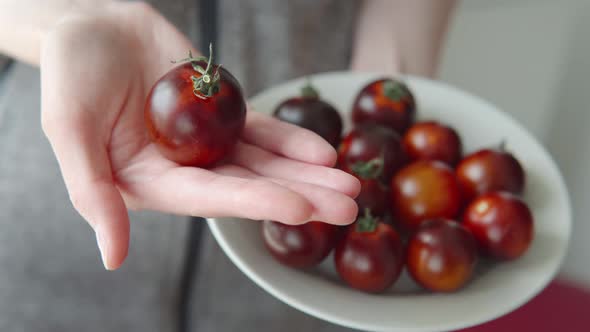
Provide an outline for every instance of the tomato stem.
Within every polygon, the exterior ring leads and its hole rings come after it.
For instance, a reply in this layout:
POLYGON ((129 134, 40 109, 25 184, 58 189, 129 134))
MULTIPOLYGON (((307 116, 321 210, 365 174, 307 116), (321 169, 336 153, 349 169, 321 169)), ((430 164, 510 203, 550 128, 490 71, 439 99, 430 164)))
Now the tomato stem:
POLYGON ((501 152, 505 152, 506 151, 506 147, 507 143, 506 144, 506 139, 502 139, 499 145, 499 149, 501 152))
POLYGON ((191 79, 193 83, 193 92, 195 96, 202 99, 206 99, 214 95, 219 91, 220 71, 221 65, 217 65, 214 70, 213 59, 213 47, 211 42, 209 45, 209 58, 203 56, 193 57, 192 53, 189 49, 188 58, 177 61, 172 61, 173 63, 182 62, 190 62, 194 70, 200 74, 200 76, 192 75, 191 79), (206 62, 207 64, 206 68, 203 68, 200 64, 200 62, 206 62))
POLYGON ((392 79, 388 80, 383 83, 383 92, 386 97, 393 101, 397 101, 399 100, 407 94, 406 88, 405 87, 402 83, 392 79))
POLYGON ((359 217, 357 220, 356 227, 356 231, 359 232, 374 232, 377 226, 377 219, 373 217, 369 208, 365 208, 364 211, 364 216, 359 217))
POLYGON ((352 166, 352 171, 359 176, 364 179, 375 179, 381 176, 383 172, 384 164, 383 157, 378 157, 366 162, 359 161, 352 166))
POLYGON ((313 86, 309 77, 306 77, 304 86, 301 89, 301 93, 302 97, 307 98, 319 98, 319 94, 318 92, 313 86))

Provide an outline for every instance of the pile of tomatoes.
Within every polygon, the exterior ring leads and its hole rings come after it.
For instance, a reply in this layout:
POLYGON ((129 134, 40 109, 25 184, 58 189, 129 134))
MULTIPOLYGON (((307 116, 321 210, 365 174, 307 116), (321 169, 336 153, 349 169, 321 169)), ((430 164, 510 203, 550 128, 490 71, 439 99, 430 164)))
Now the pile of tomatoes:
POLYGON ((532 213, 522 197, 525 184, 525 173, 520 163, 501 143, 497 148, 487 147, 464 156, 461 138, 454 128, 437 121, 416 121, 417 105, 413 93, 404 82, 391 78, 384 78, 370 82, 360 90, 352 106, 353 129, 342 137, 342 120, 337 110, 321 98, 308 81, 301 96, 288 99, 277 106, 273 116, 316 132, 339 150, 337 167, 356 176, 362 185, 357 201, 359 212, 357 220, 349 226, 338 226, 316 221, 297 226, 287 225, 274 221, 263 221, 262 236, 268 252, 281 263, 294 268, 307 269, 317 266, 333 252, 334 265, 340 278, 351 287, 370 293, 380 293, 393 286, 405 267, 414 281, 425 289, 436 292, 455 292, 470 282, 481 256, 496 261, 514 260, 523 255, 532 243, 534 225, 532 213))

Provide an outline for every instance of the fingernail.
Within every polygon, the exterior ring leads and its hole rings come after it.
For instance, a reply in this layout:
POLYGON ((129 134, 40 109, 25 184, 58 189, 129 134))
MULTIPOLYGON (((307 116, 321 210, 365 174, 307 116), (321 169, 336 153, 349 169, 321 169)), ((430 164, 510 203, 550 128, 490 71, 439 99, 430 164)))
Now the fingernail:
POLYGON ((105 269, 110 270, 108 266, 108 253, 109 247, 107 239, 103 236, 102 235, 100 229, 96 229, 95 231, 97 243, 101 254, 101 258, 105 269))

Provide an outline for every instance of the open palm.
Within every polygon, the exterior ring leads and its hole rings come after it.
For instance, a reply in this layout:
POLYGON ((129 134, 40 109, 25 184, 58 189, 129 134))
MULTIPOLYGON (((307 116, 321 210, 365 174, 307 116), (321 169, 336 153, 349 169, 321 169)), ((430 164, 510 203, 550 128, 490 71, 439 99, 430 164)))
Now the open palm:
POLYGON ((118 268, 126 257, 129 244, 129 224, 127 209, 149 209, 185 215, 213 217, 234 216, 258 220, 269 219, 295 224, 311 220, 318 220, 338 224, 351 223, 356 216, 357 208, 353 198, 359 192, 359 183, 354 177, 332 168, 336 158, 335 151, 320 136, 255 112, 249 112, 242 138, 226 164, 210 170, 181 166, 162 157, 146 136, 142 109, 151 84, 173 67, 170 60, 181 58, 192 47, 186 38, 157 13, 143 4, 116 3, 101 12, 73 15, 58 26, 44 40, 41 63, 43 128, 56 154, 73 205, 95 230, 105 266, 110 269, 118 268))

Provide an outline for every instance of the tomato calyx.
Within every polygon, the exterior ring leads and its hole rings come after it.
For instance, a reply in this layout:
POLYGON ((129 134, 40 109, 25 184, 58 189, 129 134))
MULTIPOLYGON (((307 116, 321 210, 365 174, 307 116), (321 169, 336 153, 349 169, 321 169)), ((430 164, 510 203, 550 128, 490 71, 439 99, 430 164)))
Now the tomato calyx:
POLYGON ((370 233, 375 231, 377 227, 378 223, 378 219, 375 217, 373 217, 369 208, 365 208, 364 212, 364 216, 362 216, 357 219, 356 226, 356 231, 360 233, 370 233))
MULTIPOLYGON (((211 42, 209 45, 209 58, 203 56, 193 57, 192 53, 189 49, 188 57, 177 62, 190 62, 194 70, 200 74, 200 76, 192 75, 191 79, 193 83, 193 92, 195 96, 202 99, 206 99, 213 96, 219 91, 220 71, 221 65, 213 66, 213 48, 211 42), (206 62, 207 64, 206 68, 203 68, 199 63, 201 62, 206 62)), ((176 64, 176 61, 172 62, 176 64)))
POLYGON ((398 101, 402 99, 407 93, 406 89, 402 83, 394 80, 388 80, 383 83, 383 92, 386 97, 393 101, 398 101))
POLYGON ((376 179, 381 176, 383 172, 384 164, 383 157, 378 157, 366 162, 360 161, 354 164, 351 169, 355 174, 364 179, 376 179))
POLYGON ((306 81, 304 85, 301 89, 301 96, 304 98, 308 98, 317 99, 319 98, 319 94, 317 90, 313 86, 310 79, 306 76, 306 81))

